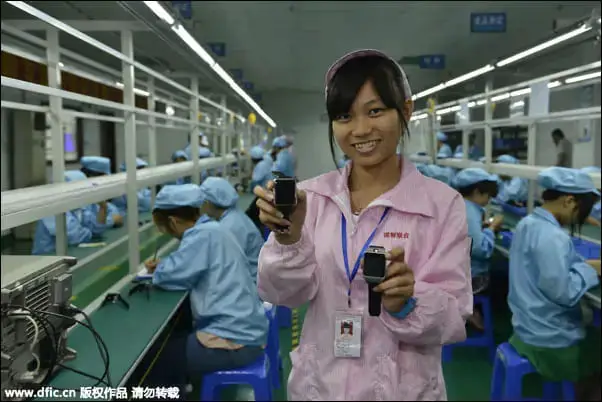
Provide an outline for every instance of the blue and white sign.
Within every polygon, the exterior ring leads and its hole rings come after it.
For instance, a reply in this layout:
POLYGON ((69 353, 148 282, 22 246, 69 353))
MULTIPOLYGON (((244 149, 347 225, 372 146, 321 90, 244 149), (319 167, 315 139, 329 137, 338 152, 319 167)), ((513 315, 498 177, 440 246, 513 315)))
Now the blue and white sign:
POLYGON ((253 92, 254 88, 254 84, 252 82, 244 81, 243 82, 243 88, 244 90, 249 92, 253 92))
POLYGON ((192 18, 192 7, 191 0, 180 0, 178 1, 172 1, 172 6, 177 10, 180 15, 180 17, 184 19, 189 20, 192 18))
POLYGON ((241 69, 230 69, 230 73, 233 79, 238 82, 242 81, 243 77, 243 70, 241 69))
POLYGON ((225 43, 217 42, 212 42, 214 43, 209 43, 207 44, 208 46, 211 50, 214 55, 218 57, 225 57, 226 55, 226 45, 225 43))
POLYGON ((419 57, 418 64, 421 69, 445 69, 445 55, 423 55, 419 57))
POLYGON ((506 18, 506 13, 500 12, 494 13, 471 13, 470 18, 471 32, 476 33, 501 33, 506 32, 507 19, 506 18))

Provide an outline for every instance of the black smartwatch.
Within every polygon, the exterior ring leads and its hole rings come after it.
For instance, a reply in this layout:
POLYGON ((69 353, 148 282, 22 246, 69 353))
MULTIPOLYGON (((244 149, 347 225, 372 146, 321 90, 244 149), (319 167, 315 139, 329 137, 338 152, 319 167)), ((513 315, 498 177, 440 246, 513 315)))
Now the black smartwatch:
POLYGON ((381 293, 375 292, 373 289, 385 279, 386 269, 386 251, 384 247, 376 246, 370 246, 364 255, 363 276, 369 287, 369 303, 368 308, 370 316, 379 316, 381 312, 381 307, 382 297, 381 293))

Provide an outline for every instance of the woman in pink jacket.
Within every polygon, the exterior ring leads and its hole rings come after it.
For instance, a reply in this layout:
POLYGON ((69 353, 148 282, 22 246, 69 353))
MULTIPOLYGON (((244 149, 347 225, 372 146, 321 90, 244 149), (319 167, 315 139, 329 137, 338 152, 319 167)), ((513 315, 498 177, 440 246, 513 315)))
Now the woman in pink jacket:
MULTIPOLYGON (((465 340, 465 319, 473 313, 470 273, 470 249, 464 203, 461 196, 447 185, 421 175, 411 162, 396 154, 396 147, 408 132, 408 122, 413 109, 410 89, 404 72, 396 62, 378 51, 364 50, 346 55, 331 67, 326 76, 326 105, 330 121, 329 137, 334 160, 334 140, 352 161, 346 167, 300 183, 296 206, 288 220, 274 207, 271 181, 267 189, 255 188, 261 221, 273 230, 259 257, 258 288, 263 300, 293 308, 309 302, 299 347, 291 353, 292 369, 288 384, 289 400, 446 400, 446 392, 441 365, 441 346, 465 340), (389 263, 379 282, 368 284, 363 271, 367 246, 383 246, 389 263)), ((378 262, 378 254, 371 254, 372 261, 378 262)))

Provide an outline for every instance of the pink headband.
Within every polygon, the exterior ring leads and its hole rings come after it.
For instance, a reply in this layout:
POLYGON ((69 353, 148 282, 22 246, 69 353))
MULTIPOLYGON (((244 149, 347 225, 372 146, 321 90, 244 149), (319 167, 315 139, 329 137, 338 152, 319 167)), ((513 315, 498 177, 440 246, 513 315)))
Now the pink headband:
POLYGON ((398 63, 382 52, 372 49, 363 49, 348 53, 336 61, 327 71, 325 82, 325 95, 327 95, 328 87, 336 73, 337 73, 344 64, 353 59, 370 56, 378 56, 390 61, 398 68, 401 74, 406 100, 410 100, 412 95, 410 86, 405 73, 401 66, 398 63))

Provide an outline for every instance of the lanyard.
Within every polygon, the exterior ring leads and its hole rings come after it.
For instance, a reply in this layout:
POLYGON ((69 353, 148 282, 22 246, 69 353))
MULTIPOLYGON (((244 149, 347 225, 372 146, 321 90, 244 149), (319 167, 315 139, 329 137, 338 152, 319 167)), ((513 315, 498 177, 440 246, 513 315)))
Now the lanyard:
POLYGON ((390 207, 387 207, 383 213, 378 223, 363 246, 353 267, 353 271, 350 271, 347 248, 347 227, 345 215, 342 214, 341 228, 342 246, 342 250, 346 272, 349 282, 349 286, 347 294, 348 296, 348 307, 351 307, 351 284, 359 269, 362 258, 370 245, 375 236, 378 229, 390 211, 390 207))

